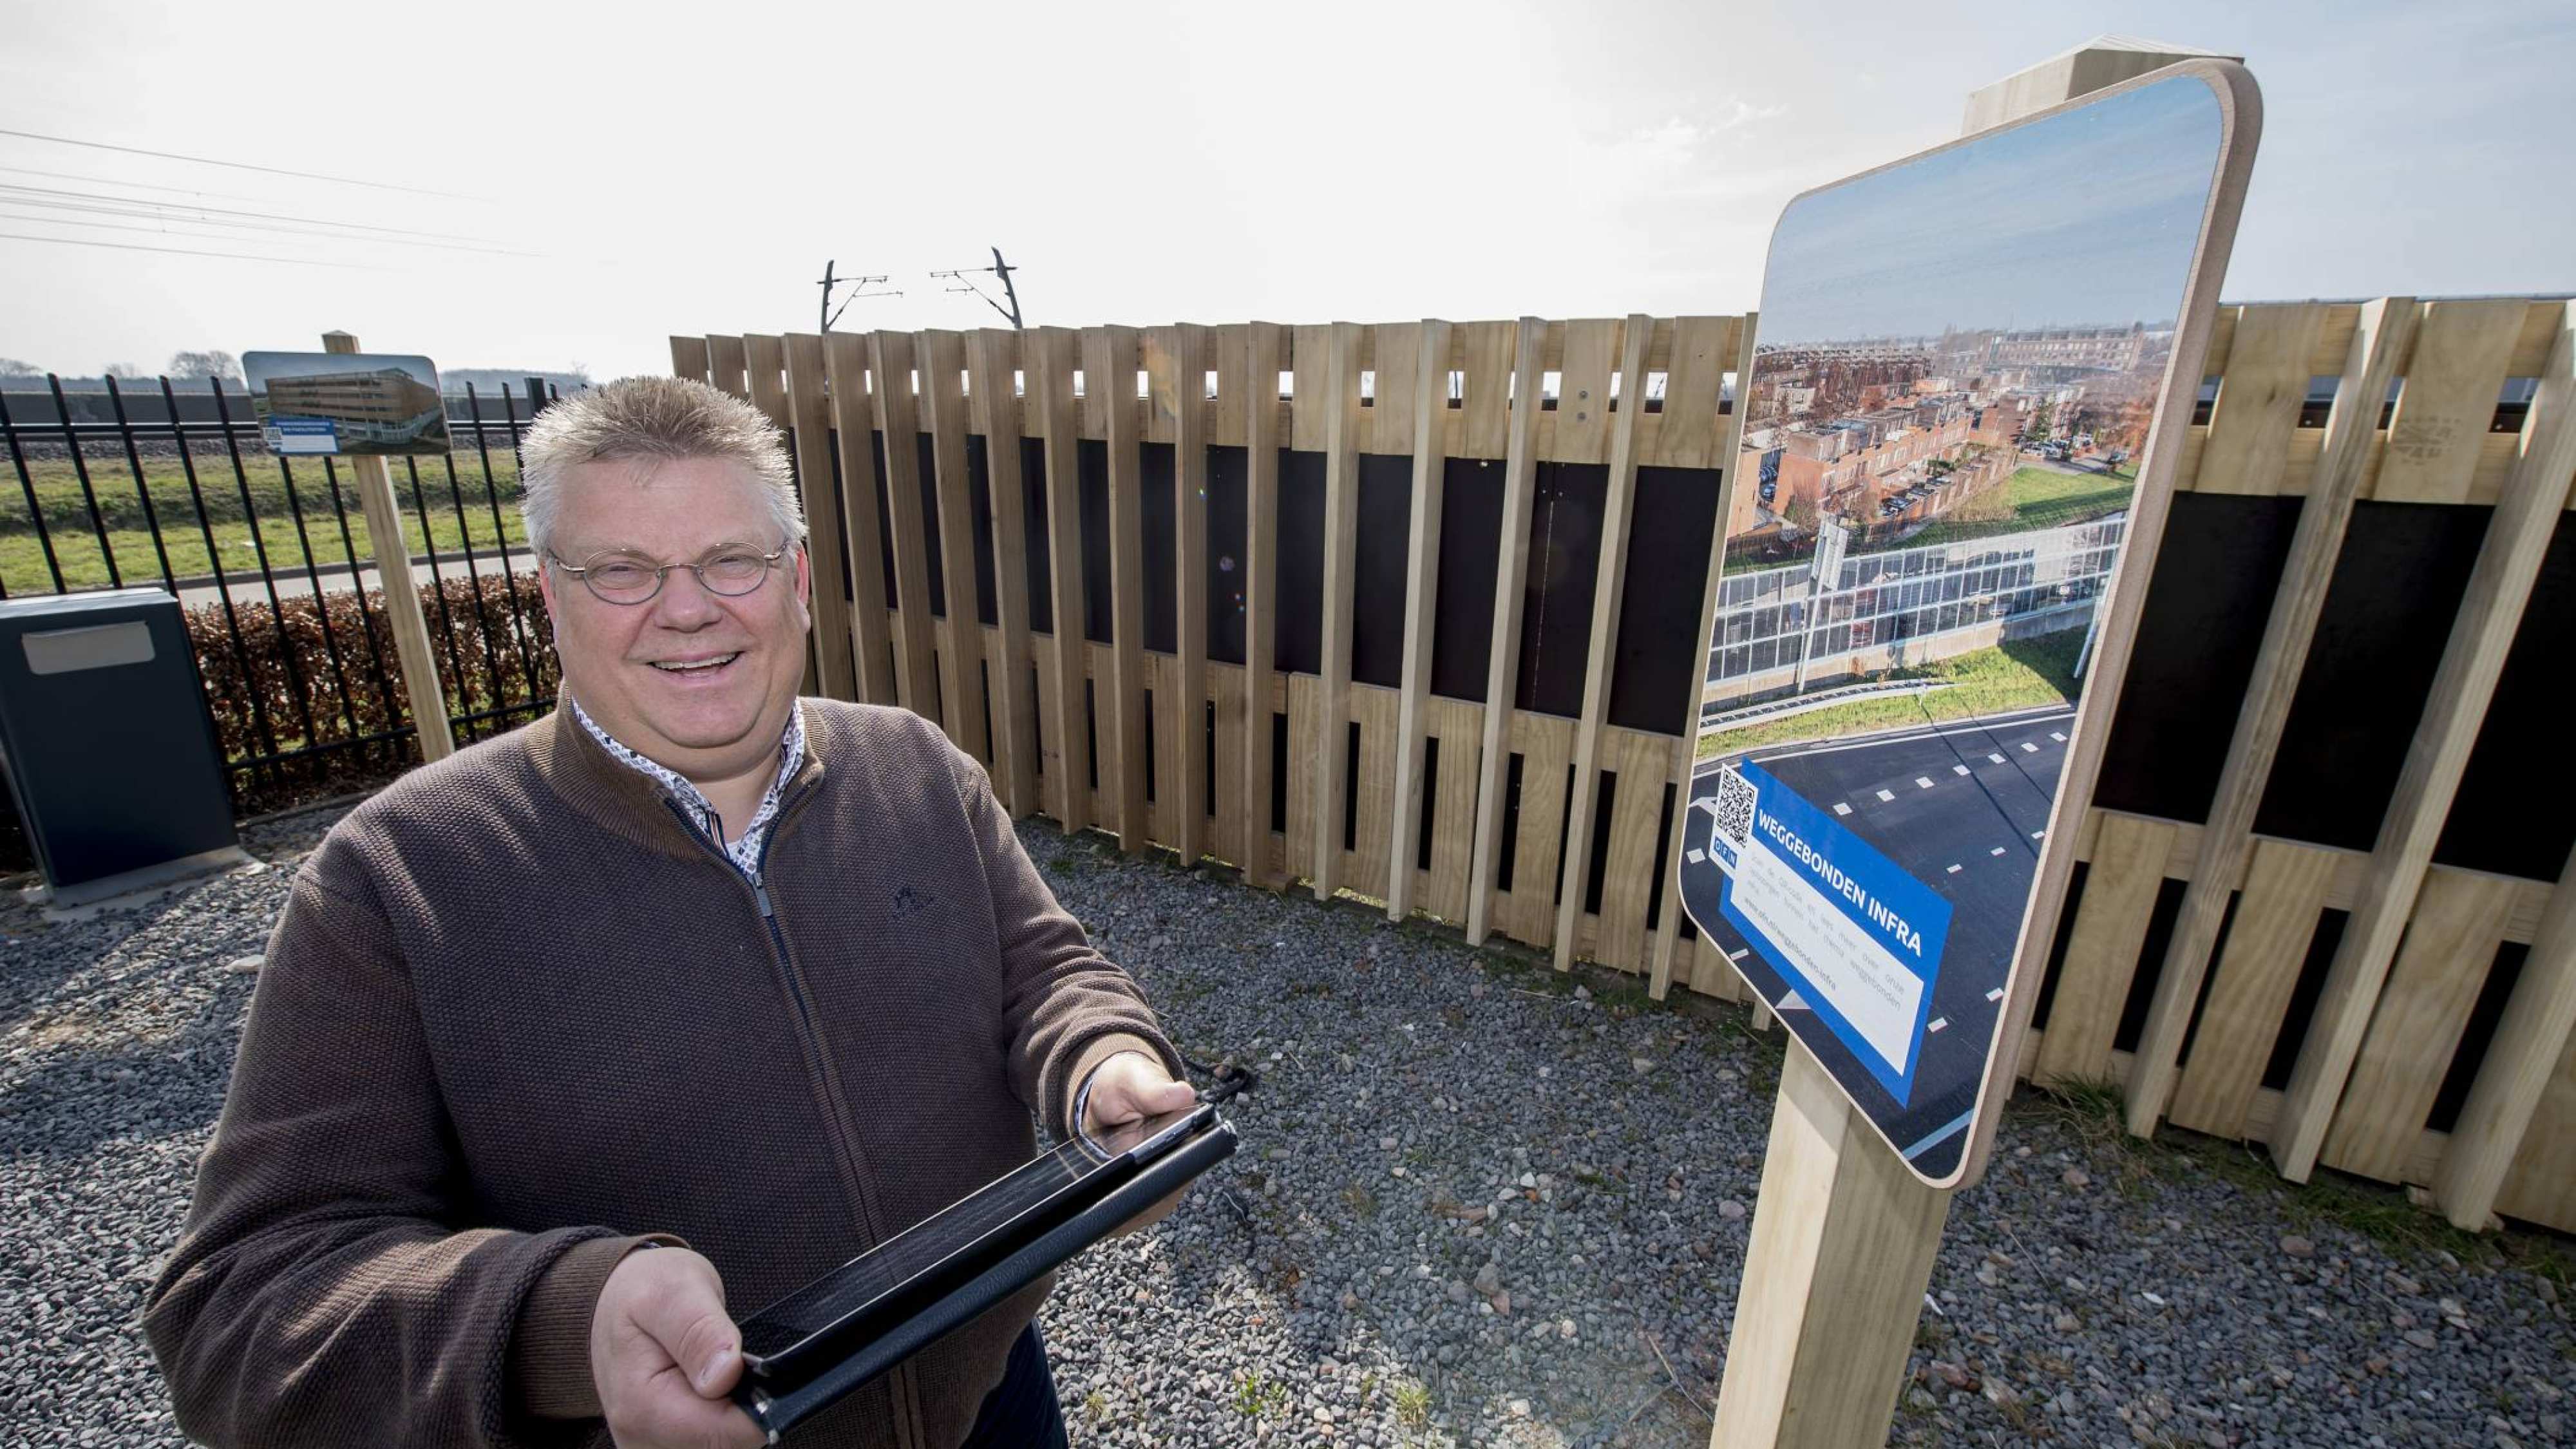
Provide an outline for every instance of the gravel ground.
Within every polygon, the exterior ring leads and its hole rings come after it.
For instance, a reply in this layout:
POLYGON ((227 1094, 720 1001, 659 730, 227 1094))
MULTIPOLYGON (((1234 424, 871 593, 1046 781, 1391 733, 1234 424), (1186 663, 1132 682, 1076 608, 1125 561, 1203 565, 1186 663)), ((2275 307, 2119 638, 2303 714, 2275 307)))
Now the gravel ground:
MULTIPOLYGON (((1139 978, 1190 1056, 1254 1060, 1265 1081, 1232 1109, 1245 1146, 1158 1229, 1102 1247, 1069 1268, 1042 1318, 1075 1441, 1095 1444, 1704 1445, 1783 1048, 1733 1009, 1694 999, 1657 1007, 1609 976, 1557 976, 1516 953, 1471 951, 1435 933, 1114 854, 1033 823, 1023 836, 1068 905, 1139 978)), ((2131 1145, 2087 1102, 2025 1097, 2008 1117, 1993 1174, 1955 1205, 1891 1441, 1899 1444, 2422 1445, 2576 1444, 2576 1354, 2565 1243, 2540 1234, 2470 1241, 2376 1187, 2287 1188, 2244 1151, 2190 1139, 2131 1145)), ((0 1443, 178 1443, 135 1317, 154 1266, 176 1235, 255 977, 228 964, 259 951, 294 864, 332 817, 315 813, 255 829, 245 842, 271 869, 233 875, 156 906, 83 924, 47 927, 13 903, 0 918, 0 1443)))

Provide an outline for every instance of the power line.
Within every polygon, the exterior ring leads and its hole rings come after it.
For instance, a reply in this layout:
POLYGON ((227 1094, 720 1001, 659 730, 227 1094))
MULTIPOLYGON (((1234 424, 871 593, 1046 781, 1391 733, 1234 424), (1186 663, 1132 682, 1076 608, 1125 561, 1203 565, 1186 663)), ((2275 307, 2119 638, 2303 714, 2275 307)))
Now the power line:
POLYGON ((427 196, 491 203, 491 198, 412 187, 389 183, 216 159, 10 129, 0 127, 0 135, 78 147, 167 159, 197 164, 427 196))
POLYGON ((163 211, 192 211, 204 217, 219 216, 330 227, 343 230, 377 233, 391 237, 419 237, 444 241, 497 245, 493 239, 424 230, 335 221, 328 218, 169 203, 0 181, 0 195, 15 193, 18 204, 57 205, 41 198, 53 197, 125 207, 143 207, 163 211))
MULTIPOLYGON (((47 225, 73 226, 144 233, 179 239, 194 239, 218 241, 236 241, 246 239, 225 234, 170 230, 169 222, 159 226, 135 225, 106 221, 93 221, 74 218, 0 212, 0 220, 47 225)), ((315 237, 313 233, 289 231, 272 228, 259 228, 286 237, 315 237)), ((8 198, 0 197, 0 204, 5 204, 8 198)), ((316 239, 340 239, 324 237, 316 239)))
MULTIPOLYGON (((262 215, 205 208, 178 208, 163 203, 108 197, 96 198, 100 204, 51 200, 41 195, 16 195, 26 189, 0 182, 0 203, 130 219, 215 227, 348 242, 441 249, 476 254, 528 257, 536 255, 497 247, 463 245, 443 241, 414 239, 404 236, 369 236, 311 229, 347 225, 319 219, 279 218, 285 225, 260 220, 234 221, 224 217, 262 215), (212 212, 216 214, 196 215, 175 214, 184 211, 212 212)), ((62 218, 59 224, 89 224, 62 218)))
POLYGON ((264 201, 268 198, 232 193, 214 192, 195 188, 133 182, 114 178, 72 173, 64 173, 33 168, 0 165, 0 172, 136 189, 168 192, 183 195, 233 200, 264 201))
POLYGON ((112 249, 281 263, 296 265, 365 270, 390 270, 383 267, 308 259, 223 252, 212 252, 112 242, 82 238, 59 238, 0 232, 0 240, 17 240, 112 249))

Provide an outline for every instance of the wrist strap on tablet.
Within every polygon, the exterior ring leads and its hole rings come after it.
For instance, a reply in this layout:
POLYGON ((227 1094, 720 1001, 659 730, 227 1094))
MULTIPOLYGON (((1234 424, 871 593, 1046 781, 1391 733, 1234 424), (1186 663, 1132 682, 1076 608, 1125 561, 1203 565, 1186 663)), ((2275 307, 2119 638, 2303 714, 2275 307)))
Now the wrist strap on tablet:
POLYGON ((1198 1101, 1210 1104, 1222 1103, 1258 1086, 1259 1075, 1243 1065, 1231 1063, 1216 1068, 1184 1057, 1180 1059, 1188 1071, 1210 1079, 1209 1084, 1198 1091, 1198 1101))

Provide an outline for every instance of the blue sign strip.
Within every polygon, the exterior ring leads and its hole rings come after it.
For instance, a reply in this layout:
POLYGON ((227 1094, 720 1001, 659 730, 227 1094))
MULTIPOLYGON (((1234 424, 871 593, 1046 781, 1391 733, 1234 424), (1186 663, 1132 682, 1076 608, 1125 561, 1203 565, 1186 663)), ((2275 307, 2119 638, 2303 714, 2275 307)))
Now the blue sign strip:
POLYGON ((1858 928, 1863 937, 1921 983, 1901 1071, 1853 1022, 1833 993, 1819 983, 1814 966, 1768 936, 1737 907, 1736 893, 1750 862, 1734 861, 1720 897, 1725 917, 1801 997, 1901 1105, 1907 1102, 1919 1067, 1951 910, 1950 903, 1856 834, 1748 760, 1737 767, 1756 795, 1746 852, 1767 852, 1777 862, 1770 869, 1790 872, 1804 889, 1858 928))

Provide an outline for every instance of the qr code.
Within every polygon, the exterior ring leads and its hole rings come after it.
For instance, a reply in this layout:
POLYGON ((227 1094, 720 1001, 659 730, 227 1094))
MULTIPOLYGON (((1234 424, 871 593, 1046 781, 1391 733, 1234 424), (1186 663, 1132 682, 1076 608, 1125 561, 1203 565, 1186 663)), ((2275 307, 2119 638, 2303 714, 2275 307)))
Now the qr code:
POLYGON ((1739 852, 1747 848, 1752 828, 1756 795, 1754 787, 1735 769, 1729 768, 1720 772, 1714 815, 1714 829, 1720 839, 1739 852))

